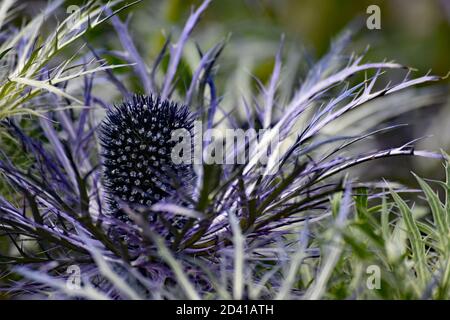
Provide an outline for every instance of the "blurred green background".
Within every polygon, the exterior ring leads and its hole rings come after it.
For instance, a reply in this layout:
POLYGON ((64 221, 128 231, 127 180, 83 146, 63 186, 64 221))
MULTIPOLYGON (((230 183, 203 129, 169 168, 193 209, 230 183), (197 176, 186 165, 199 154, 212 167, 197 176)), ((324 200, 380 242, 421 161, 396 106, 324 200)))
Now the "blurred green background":
MULTIPOLYGON (((370 15, 366 13, 368 5, 378 5, 381 10, 381 30, 362 30, 363 37, 360 41, 371 45, 370 56, 379 58, 386 57, 416 68, 424 72, 431 69, 438 74, 446 74, 450 69, 450 0, 444 0, 308 0, 213 0, 196 29, 197 33, 212 33, 224 36, 231 32, 233 39, 254 39, 251 41, 278 41, 282 33, 286 34, 287 38, 298 41, 318 57, 327 51, 331 39, 352 21, 358 18, 365 19, 370 15)), ((131 29, 139 47, 156 45, 145 41, 157 33, 167 32, 183 25, 192 9, 200 4, 199 0, 143 0, 121 14, 123 18, 132 11, 131 29)), ((40 10, 48 1, 20 1, 31 4, 24 6, 26 12, 32 14, 40 10)), ((71 5, 82 5, 85 1, 68 1, 62 6, 67 8, 71 5)), ((107 41, 105 34, 108 30, 102 29, 99 35, 101 41, 107 41)), ((149 54, 156 54, 160 48, 153 47, 149 54)))

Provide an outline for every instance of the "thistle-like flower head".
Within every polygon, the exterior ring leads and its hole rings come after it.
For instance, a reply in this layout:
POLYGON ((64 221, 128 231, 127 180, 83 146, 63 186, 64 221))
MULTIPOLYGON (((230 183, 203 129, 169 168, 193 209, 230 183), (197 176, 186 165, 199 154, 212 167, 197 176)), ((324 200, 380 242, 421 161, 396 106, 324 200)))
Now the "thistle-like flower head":
POLYGON ((111 211, 120 216, 120 202, 130 206, 149 206, 165 198, 175 196, 176 185, 181 186, 187 181, 192 172, 190 166, 185 164, 175 164, 171 158, 171 153, 176 142, 171 140, 173 130, 184 129, 191 131, 193 123, 188 107, 150 96, 136 95, 131 99, 111 108, 101 126, 101 139, 104 170, 104 182, 111 211))

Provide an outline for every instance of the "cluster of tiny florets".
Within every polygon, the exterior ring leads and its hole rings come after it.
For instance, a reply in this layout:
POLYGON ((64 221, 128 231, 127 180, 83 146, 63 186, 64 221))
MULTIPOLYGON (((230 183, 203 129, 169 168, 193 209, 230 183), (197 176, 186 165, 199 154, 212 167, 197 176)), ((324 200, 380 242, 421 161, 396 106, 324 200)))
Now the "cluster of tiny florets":
POLYGON ((171 140, 173 130, 184 128, 191 131, 193 123, 191 115, 187 107, 175 103, 150 96, 135 95, 131 100, 111 108, 101 126, 101 138, 104 173, 104 184, 107 192, 108 202, 111 210, 116 212, 120 211, 120 203, 124 203, 128 206, 149 206, 172 195, 175 190, 174 185, 182 183, 190 176, 191 168, 186 164, 174 164, 171 158, 171 152, 176 142, 171 140))

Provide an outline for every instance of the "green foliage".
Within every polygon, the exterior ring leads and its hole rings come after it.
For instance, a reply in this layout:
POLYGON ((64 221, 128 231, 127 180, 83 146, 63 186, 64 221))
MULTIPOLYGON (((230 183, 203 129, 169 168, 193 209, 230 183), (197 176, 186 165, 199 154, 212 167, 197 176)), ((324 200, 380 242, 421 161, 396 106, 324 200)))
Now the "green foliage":
MULTIPOLYGON (((92 29, 98 26, 109 18, 104 12, 104 8, 91 1, 84 6, 66 17, 63 21, 58 24, 50 34, 44 35, 43 27, 49 16, 57 9, 61 2, 56 2, 29 21, 16 32, 6 32, 6 38, 0 46, 0 61, 1 65, 0 78, 0 120, 13 116, 27 114, 38 115, 43 111, 35 107, 31 102, 43 93, 50 93, 68 99, 80 107, 84 103, 70 93, 59 87, 64 83, 82 76, 117 67, 100 65, 89 66, 83 65, 74 65, 73 61, 79 58, 79 50, 70 56, 58 62, 57 57, 84 35, 92 29)), ((0 30, 5 28, 6 24, 14 17, 14 0, 1 1, 0 8, 0 30)), ((122 1, 118 0, 110 3, 111 8, 122 1)))
POLYGON ((354 218, 349 221, 343 233, 344 242, 339 245, 342 255, 328 286, 326 297, 331 298, 382 299, 450 299, 449 282, 450 266, 449 259, 450 249, 449 245, 450 225, 449 221, 450 207, 449 201, 450 179, 449 163, 445 162, 446 180, 432 184, 415 175, 425 197, 427 207, 422 208, 416 204, 409 204, 394 190, 390 188, 390 197, 384 193, 374 201, 381 203, 371 205, 367 195, 363 190, 354 196, 355 210, 354 218), (379 287, 373 289, 374 280, 372 272, 373 265, 381 271, 379 287), (431 213, 430 221, 421 217, 423 213, 425 208, 431 213), (444 196, 442 200, 439 196, 439 190, 444 196))

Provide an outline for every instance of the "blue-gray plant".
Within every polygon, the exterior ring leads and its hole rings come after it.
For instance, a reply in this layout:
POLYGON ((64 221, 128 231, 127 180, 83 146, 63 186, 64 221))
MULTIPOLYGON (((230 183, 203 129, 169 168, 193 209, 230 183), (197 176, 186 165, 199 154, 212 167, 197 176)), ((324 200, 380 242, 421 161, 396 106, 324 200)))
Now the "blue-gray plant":
MULTIPOLYGON (((142 173, 148 154, 142 153, 142 161, 127 161, 115 164, 102 162, 101 152, 108 162, 120 151, 126 160, 132 157, 132 148, 141 148, 131 140, 130 150, 109 148, 113 142, 111 132, 127 140, 127 129, 135 130, 132 118, 139 122, 146 120, 143 100, 136 99, 118 74, 107 68, 102 69, 110 90, 117 89, 126 101, 127 110, 118 109, 94 93, 98 73, 83 73, 83 109, 57 110, 39 118, 38 134, 33 136, 12 116, 3 125, 21 144, 24 151, 34 161, 27 169, 20 168, 5 155, 0 162, 0 171, 16 194, 13 199, 0 197, 0 234, 8 238, 14 248, 14 254, 0 253, 0 263, 8 266, 8 272, 23 276, 6 288, 17 295, 49 295, 54 298, 126 299, 275 298, 322 298, 342 251, 319 245, 316 232, 321 224, 327 222, 340 231, 353 213, 353 191, 365 188, 376 191, 380 184, 358 181, 345 175, 349 169, 359 164, 377 159, 399 156, 442 157, 431 152, 415 150, 412 142, 378 151, 365 141, 399 126, 369 127, 355 135, 344 135, 345 128, 353 125, 348 116, 368 103, 418 84, 440 80, 435 76, 427 75, 410 79, 410 72, 399 82, 380 86, 382 75, 392 69, 409 70, 395 62, 364 63, 363 56, 343 54, 350 35, 346 32, 334 44, 326 55, 312 67, 299 87, 279 88, 283 75, 282 47, 276 56, 272 75, 267 85, 261 84, 252 101, 242 101, 246 116, 242 118, 229 110, 222 110, 215 79, 219 60, 225 46, 223 41, 204 53, 199 50, 200 61, 187 88, 184 102, 207 129, 222 127, 267 129, 259 136, 255 155, 242 165, 203 164, 196 167, 187 191, 182 181, 186 174, 169 165, 163 176, 150 169, 148 187, 140 202, 127 181, 122 184, 118 179, 142 173), (81 287, 68 286, 66 270, 71 264, 80 267, 81 287), (302 271, 305 261, 313 259, 318 265, 308 283, 302 271), (121 206, 122 215, 111 214, 111 204, 125 192, 126 196, 121 206), (99 132, 98 109, 107 111, 109 120, 99 132), (267 164, 258 161, 267 151, 271 147, 267 164), (327 133, 334 124, 342 129, 331 136, 327 133), (157 212, 162 223, 152 223, 149 218, 157 212), (175 227, 170 221, 177 216, 184 224, 175 227), (289 94, 286 101, 277 95, 281 89, 289 94), (127 118, 121 124, 113 118, 121 114, 127 118)), ((170 37, 150 69, 139 54, 125 23, 116 15, 111 18, 128 63, 133 65, 130 73, 139 79, 144 93, 175 101, 180 98, 176 82, 184 48, 198 20, 209 4, 207 0, 191 14, 175 45, 170 44, 170 37), (161 68, 161 61, 167 57, 167 69, 161 68)), ((165 115, 155 119, 152 136, 166 135, 165 115)), ((344 236, 337 231, 329 240, 340 244, 344 236)), ((227 152, 247 152, 248 143, 227 152)), ((94 58, 99 60, 102 51, 90 46, 94 58)), ((53 100, 62 105, 68 102, 60 97, 53 100)), ((163 158, 153 155, 158 162, 163 158)))

